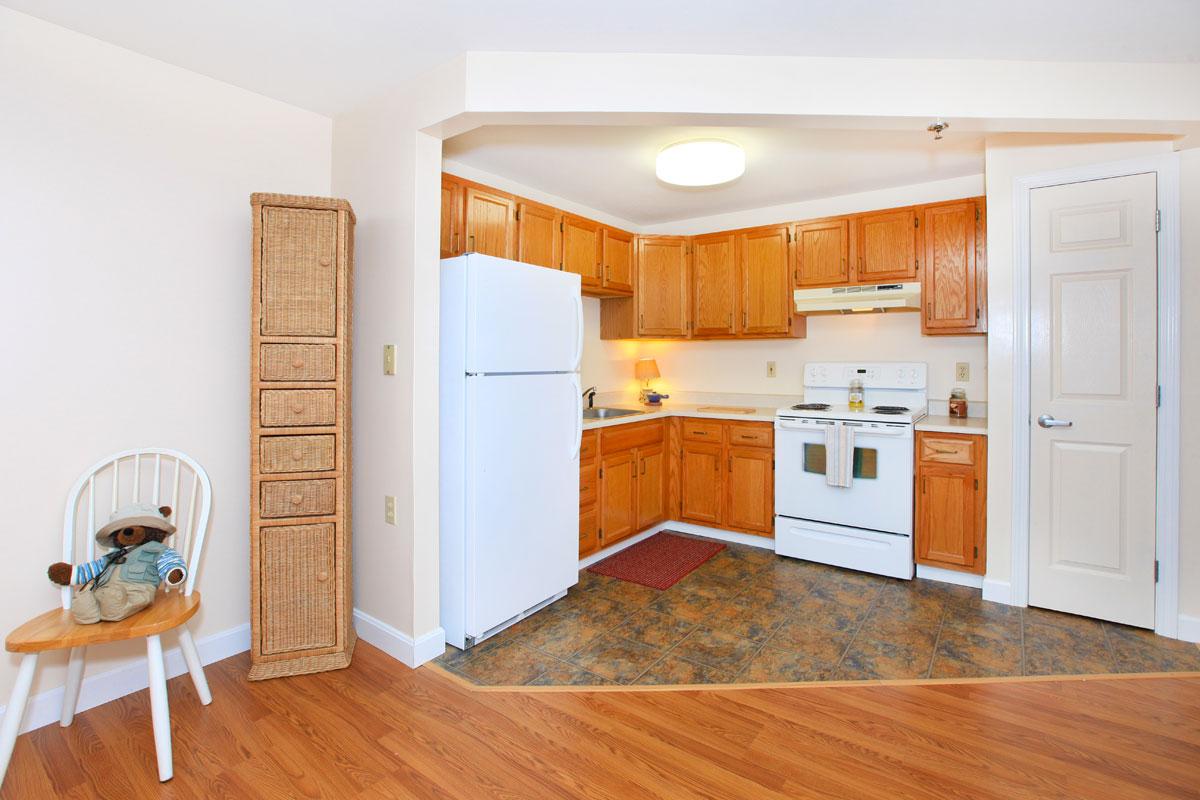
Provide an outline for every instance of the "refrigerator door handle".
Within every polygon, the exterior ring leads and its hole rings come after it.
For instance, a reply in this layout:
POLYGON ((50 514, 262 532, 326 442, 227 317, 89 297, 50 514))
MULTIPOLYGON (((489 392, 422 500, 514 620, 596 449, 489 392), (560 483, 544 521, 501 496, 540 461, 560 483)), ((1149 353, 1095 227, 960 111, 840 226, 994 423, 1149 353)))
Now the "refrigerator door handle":
POLYGON ((576 430, 573 439, 573 445, 570 460, 575 461, 579 458, 581 447, 583 427, 583 399, 580 378, 578 373, 572 373, 571 378, 574 394, 576 401, 576 430))
MULTIPOLYGON (((576 351, 573 363, 572 371, 577 371, 580 369, 584 345, 584 330, 583 313, 582 294, 577 294, 574 298, 575 303, 577 335, 576 340, 576 351)), ((582 417, 580 417, 581 423, 582 425, 582 417)))

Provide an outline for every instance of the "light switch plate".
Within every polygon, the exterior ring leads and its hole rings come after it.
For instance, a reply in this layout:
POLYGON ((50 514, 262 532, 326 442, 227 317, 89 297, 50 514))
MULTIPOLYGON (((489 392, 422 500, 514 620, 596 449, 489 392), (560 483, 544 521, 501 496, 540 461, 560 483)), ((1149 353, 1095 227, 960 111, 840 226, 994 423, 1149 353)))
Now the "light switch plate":
POLYGON ((767 377, 772 378, 776 377, 777 373, 776 361, 767 361, 767 377))
POLYGON ((956 376, 955 380, 959 382, 970 382, 970 372, 969 363, 965 362, 956 362, 956 376))
POLYGON ((393 344, 386 344, 384 347, 384 375, 396 375, 396 346, 393 344))
POLYGON ((385 524, 396 525, 396 496, 385 496, 385 524))

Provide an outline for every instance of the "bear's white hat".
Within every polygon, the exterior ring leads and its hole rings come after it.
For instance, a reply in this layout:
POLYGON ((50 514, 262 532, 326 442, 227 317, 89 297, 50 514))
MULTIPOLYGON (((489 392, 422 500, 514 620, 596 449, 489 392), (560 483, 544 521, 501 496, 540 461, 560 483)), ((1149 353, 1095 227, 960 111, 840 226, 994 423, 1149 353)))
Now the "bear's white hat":
POLYGON ((124 527, 143 526, 163 531, 168 535, 173 534, 176 530, 175 526, 164 516, 158 507, 148 503, 135 503, 116 509, 110 516, 109 522, 96 533, 97 542, 104 545, 110 545, 108 537, 114 532, 124 527))

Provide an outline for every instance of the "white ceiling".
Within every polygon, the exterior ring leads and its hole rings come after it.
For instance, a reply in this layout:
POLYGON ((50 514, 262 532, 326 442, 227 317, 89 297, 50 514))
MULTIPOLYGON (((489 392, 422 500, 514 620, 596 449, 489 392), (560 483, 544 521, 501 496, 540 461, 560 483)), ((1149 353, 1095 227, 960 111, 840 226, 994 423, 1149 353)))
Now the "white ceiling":
POLYGON ((1008 59, 1066 61, 1200 61, 1200 3, 1195 0, 829 0, 603 0, 337 0, 191 0, 0 0, 12 8, 164 61, 324 114, 335 114, 467 50, 667 53, 1008 59))
POLYGON ((446 158, 644 225, 983 173, 983 134, 948 131, 940 142, 923 130, 818 130, 795 128, 713 128, 572 126, 484 126, 444 142, 446 158), (660 148, 675 141, 699 137, 717 137, 735 141, 747 151, 746 173, 738 180, 719 187, 688 189, 661 184, 654 175, 654 159, 660 148))

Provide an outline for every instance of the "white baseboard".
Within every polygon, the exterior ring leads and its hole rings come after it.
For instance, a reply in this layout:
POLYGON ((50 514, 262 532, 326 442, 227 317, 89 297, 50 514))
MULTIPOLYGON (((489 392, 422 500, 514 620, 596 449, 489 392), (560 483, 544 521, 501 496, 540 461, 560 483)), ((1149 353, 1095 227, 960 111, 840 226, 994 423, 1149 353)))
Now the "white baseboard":
MULTIPOLYGON (((84 711, 147 688, 149 684, 146 659, 143 657, 103 673, 86 676, 82 683, 77 705, 77 714, 84 711)), ((201 662, 207 665, 248 650, 250 646, 250 624, 242 625, 196 640, 201 662)), ((64 692, 64 687, 60 686, 30 697, 20 732, 26 732, 60 721, 64 692)), ((187 669, 180 650, 176 647, 164 653, 166 677, 172 678, 186 673, 187 669)), ((8 707, 2 707, 0 714, 6 713, 8 707)))
POLYGON ((1200 617, 1182 614, 1179 614, 1178 619, 1177 638, 1186 641, 1196 643, 1200 643, 1200 617))
POLYGON ((409 635, 356 608, 354 612, 355 629, 359 638, 380 649, 405 665, 414 668, 443 654, 446 644, 445 631, 439 627, 415 639, 409 635))
POLYGON ((723 541, 774 550, 774 542, 773 538, 756 536, 677 521, 667 521, 584 558, 579 561, 579 569, 588 567, 664 530, 675 531, 723 541))
POLYGON ((984 578, 982 585, 982 595, 984 600, 1010 605, 1014 604, 1012 598, 1012 587, 1010 582, 984 578))
POLYGON ((984 576, 930 566, 922 564, 916 564, 916 577, 929 580, 975 588, 982 588, 984 583, 984 576))

